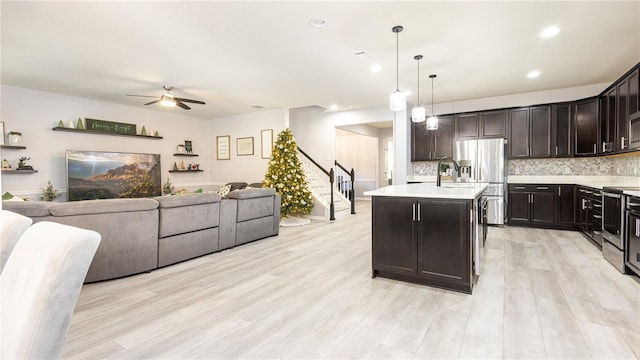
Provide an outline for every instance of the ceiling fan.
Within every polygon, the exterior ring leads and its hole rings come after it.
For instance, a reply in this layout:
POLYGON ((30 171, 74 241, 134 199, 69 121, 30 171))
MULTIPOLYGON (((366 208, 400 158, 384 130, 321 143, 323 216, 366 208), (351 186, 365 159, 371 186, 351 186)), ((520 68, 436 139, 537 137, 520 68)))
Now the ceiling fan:
POLYGON ((146 105, 150 105, 159 102, 161 106, 168 107, 175 107, 176 105, 186 110, 192 109, 184 103, 205 104, 204 101, 182 98, 175 97, 169 92, 174 89, 172 86, 168 86, 164 85, 163 87, 165 91, 160 97, 155 96, 137 95, 133 95, 129 94, 126 96, 144 97, 157 98, 156 100, 143 104, 146 105))

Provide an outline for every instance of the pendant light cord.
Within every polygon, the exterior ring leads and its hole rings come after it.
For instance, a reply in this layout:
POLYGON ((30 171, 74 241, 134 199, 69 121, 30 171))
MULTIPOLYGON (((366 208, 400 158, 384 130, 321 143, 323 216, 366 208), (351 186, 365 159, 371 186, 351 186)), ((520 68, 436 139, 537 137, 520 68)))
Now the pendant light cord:
POLYGON ((397 39, 396 44, 396 68, 397 72, 396 76, 397 84, 396 90, 399 90, 399 32, 400 31, 396 32, 397 39))

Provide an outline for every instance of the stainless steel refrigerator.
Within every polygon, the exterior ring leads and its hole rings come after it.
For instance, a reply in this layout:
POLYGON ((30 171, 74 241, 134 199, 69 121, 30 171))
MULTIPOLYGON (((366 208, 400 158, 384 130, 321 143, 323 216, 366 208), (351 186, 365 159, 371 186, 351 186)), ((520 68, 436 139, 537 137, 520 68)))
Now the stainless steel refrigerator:
MULTIPOLYGON (((454 157, 455 161, 462 161, 467 165, 466 170, 463 166, 463 175, 468 176, 468 182, 484 182, 489 184, 483 195, 488 200, 487 219, 487 224, 503 225, 505 223, 506 207, 507 174, 506 159, 506 139, 499 139, 483 139, 477 140, 457 141, 455 146, 454 157)), ((464 181, 464 177, 460 180, 464 181)))

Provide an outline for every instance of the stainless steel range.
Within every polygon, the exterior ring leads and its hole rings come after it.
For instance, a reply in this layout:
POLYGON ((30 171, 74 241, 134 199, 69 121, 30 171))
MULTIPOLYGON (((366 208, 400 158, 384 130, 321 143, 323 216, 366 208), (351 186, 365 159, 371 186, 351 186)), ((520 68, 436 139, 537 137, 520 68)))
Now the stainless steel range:
POLYGON ((625 213, 627 201, 627 196, 622 193, 626 190, 640 190, 638 187, 604 187, 602 191, 603 198, 602 211, 602 235, 603 239, 602 248, 603 255, 616 269, 622 273, 626 273, 625 258, 625 236, 626 224, 625 213))

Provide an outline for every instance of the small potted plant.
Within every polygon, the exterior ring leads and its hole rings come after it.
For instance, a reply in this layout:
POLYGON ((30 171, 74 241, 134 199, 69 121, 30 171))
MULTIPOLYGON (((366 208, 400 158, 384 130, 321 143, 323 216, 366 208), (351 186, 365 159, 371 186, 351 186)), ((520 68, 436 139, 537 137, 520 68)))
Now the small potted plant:
POLYGON ((54 188, 50 180, 49 180, 46 187, 42 189, 43 192, 41 196, 40 195, 40 200, 51 202, 52 201, 59 197, 61 194, 55 189, 54 188))
POLYGON ((168 177, 166 182, 162 184, 162 190, 165 195, 171 195, 174 193, 175 189, 174 185, 170 182, 170 181, 168 177))

